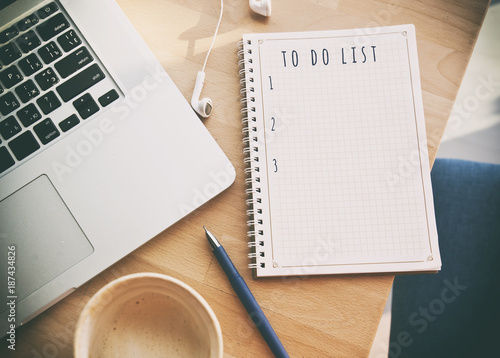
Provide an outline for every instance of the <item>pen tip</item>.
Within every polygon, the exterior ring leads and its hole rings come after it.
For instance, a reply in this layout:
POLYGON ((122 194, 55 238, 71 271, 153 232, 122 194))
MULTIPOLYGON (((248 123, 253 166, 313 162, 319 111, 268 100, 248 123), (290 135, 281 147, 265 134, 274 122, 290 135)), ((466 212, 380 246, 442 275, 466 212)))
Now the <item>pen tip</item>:
POLYGON ((206 235, 206 236, 209 242, 212 247, 212 249, 214 249, 220 246, 220 244, 218 241, 208 229, 204 226, 203 227, 205 231, 206 235))

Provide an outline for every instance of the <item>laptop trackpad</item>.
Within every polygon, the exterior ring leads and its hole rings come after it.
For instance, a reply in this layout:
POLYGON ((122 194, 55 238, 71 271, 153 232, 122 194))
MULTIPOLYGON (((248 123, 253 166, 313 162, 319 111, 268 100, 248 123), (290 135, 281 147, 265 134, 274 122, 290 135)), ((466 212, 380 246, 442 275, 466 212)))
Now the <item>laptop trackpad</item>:
POLYGON ((5 311, 8 293, 7 291, 8 255, 12 256, 9 246, 15 245, 15 292, 18 302, 32 293, 93 252, 93 248, 54 187, 46 175, 42 175, 9 196, 0 202, 0 237, 2 257, 0 259, 0 280, 1 284, 0 311, 5 311))

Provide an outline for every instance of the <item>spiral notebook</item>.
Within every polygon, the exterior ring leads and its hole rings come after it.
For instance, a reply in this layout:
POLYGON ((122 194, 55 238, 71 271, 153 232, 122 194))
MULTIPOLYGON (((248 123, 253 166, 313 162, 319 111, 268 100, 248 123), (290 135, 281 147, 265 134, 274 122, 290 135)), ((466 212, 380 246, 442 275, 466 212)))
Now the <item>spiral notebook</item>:
POLYGON ((290 33, 247 34, 239 45, 242 90, 244 146, 247 178, 249 240, 251 265, 256 276, 266 276, 427 271, 438 271, 441 266, 434 212, 414 25, 403 25, 368 29, 290 33))

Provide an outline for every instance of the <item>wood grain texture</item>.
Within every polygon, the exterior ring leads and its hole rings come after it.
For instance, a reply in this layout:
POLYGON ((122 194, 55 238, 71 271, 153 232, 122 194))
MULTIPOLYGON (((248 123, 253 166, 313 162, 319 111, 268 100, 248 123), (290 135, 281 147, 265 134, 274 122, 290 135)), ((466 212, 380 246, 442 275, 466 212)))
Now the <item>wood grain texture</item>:
MULTIPOLYGON (((392 275, 300 277, 253 279, 247 266, 245 185, 244 181, 238 69, 236 45, 244 33, 343 29, 414 23, 416 28, 430 162, 434 161, 444 129, 488 6, 488 1, 438 1, 428 0, 408 2, 377 0, 369 1, 273 0, 273 16, 265 19, 251 13, 246 0, 226 0, 224 6, 225 10, 218 37, 206 68, 206 80, 202 95, 211 97, 215 107, 213 115, 204 123, 236 168, 237 179, 229 189, 99 275, 17 331, 17 355, 25 357, 71 357, 74 326, 81 310, 96 291, 112 280, 124 275, 137 272, 157 272, 173 276, 184 281, 198 291, 211 305, 220 321, 224 338, 225 357, 271 357, 270 351, 249 318, 210 251, 202 229, 204 224, 219 238, 265 312, 291 357, 367 357, 393 280, 392 275)), ((219 2, 192 0, 118 0, 119 4, 186 98, 190 100, 197 72, 201 69, 219 16, 219 2)), ((0 356, 8 356, 5 341, 1 341, 0 356)))

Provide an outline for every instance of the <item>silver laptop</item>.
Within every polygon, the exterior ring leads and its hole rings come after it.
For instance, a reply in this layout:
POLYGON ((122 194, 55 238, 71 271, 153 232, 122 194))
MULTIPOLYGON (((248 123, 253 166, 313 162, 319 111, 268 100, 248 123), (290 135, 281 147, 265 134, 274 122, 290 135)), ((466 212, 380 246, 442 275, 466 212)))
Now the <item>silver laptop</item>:
POLYGON ((0 6, 0 332, 5 335, 12 320, 19 326, 73 291, 79 286, 165 229, 231 185, 235 176, 233 167, 179 91, 113 0, 1 0, 0 6))

